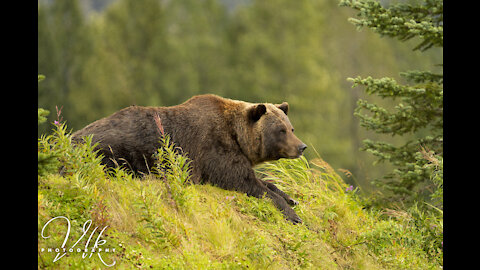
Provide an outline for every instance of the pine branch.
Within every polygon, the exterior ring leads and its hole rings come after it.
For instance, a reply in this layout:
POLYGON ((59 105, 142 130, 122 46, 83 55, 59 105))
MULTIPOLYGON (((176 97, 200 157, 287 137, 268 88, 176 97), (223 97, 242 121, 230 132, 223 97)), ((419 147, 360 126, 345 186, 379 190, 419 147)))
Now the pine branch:
POLYGON ((424 1, 416 6, 403 3, 392 5, 388 8, 384 8, 379 2, 371 0, 360 1, 358 0, 342 0, 339 6, 348 6, 358 11, 357 16, 361 19, 351 18, 348 20, 359 28, 367 27, 383 36, 395 37, 401 41, 405 41, 415 37, 421 38, 422 42, 413 49, 424 51, 432 47, 443 47, 443 1, 435 0, 430 0, 424 1))

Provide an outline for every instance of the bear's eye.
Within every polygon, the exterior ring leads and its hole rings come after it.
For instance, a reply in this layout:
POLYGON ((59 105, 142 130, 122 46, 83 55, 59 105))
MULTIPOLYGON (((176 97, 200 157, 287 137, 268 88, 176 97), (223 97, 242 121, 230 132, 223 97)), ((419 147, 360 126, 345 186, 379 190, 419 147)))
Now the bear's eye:
POLYGON ((284 129, 282 129, 281 128, 280 133, 285 134, 286 134, 286 130, 284 129))
POLYGON ((292 127, 292 132, 293 134, 294 130, 292 127))

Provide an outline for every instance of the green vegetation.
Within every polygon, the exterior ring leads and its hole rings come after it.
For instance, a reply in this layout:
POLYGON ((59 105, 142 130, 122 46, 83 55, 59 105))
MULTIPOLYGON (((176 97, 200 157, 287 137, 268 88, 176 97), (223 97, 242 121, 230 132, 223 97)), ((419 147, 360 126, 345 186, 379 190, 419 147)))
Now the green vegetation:
MULTIPOLYGON (((58 155, 57 151, 49 151, 48 147, 41 147, 41 145, 39 142, 38 157, 38 175, 44 175, 49 172, 54 171, 58 169, 59 163, 57 159, 58 155), (39 150, 42 149, 42 151, 39 150)), ((38 108, 38 125, 39 125, 47 121, 47 117, 50 113, 49 111, 42 108, 38 108)), ((38 82, 44 81, 45 76, 43 75, 38 75, 38 82)), ((41 140, 44 140, 45 136, 41 136, 41 140)))
POLYGON ((295 209, 305 223, 298 225, 289 223, 267 198, 257 199, 238 192, 223 190, 210 185, 188 185, 189 159, 177 153, 167 134, 159 138, 167 144, 158 151, 158 168, 140 180, 119 167, 105 171, 88 138, 84 144, 73 147, 64 122, 55 125, 53 134, 39 140, 39 151, 59 153, 58 161, 63 165, 63 173, 52 172, 38 177, 38 259, 40 268, 61 269, 66 267, 86 269, 103 268, 114 262, 116 269, 148 268, 161 269, 319 269, 339 269, 441 269, 443 256, 442 243, 443 221, 419 210, 386 209, 381 211, 365 210, 357 189, 349 188, 329 164, 319 158, 308 161, 304 158, 266 163, 256 168, 259 177, 273 182, 299 202, 295 209), (54 262, 57 247, 61 256, 67 227, 65 219, 54 220, 42 231, 48 220, 62 215, 71 222, 70 235, 65 243, 66 255, 54 262), (109 252, 89 252, 96 241, 100 241, 102 250, 108 248, 109 252), (87 231, 81 239, 83 227, 87 231), (89 251, 82 255, 86 245, 89 251), (68 251, 78 241, 77 246, 68 251))
MULTIPOLYGON (((400 146, 383 141, 363 140, 364 146, 362 150, 367 151, 377 157, 377 162, 389 162, 395 167, 392 172, 385 175, 382 180, 376 179, 375 183, 387 191, 384 199, 404 203, 408 205, 422 201, 431 202, 432 193, 437 199, 442 191, 442 183, 438 182, 443 180, 443 73, 433 73, 429 71, 414 71, 402 72, 400 75, 414 85, 402 85, 392 78, 386 77, 378 79, 358 77, 354 79, 350 78, 354 87, 360 85, 365 86, 366 94, 375 95, 385 99, 400 100, 392 110, 361 99, 357 101, 358 106, 355 111, 355 115, 359 117, 361 126, 376 133, 403 136, 409 135, 410 139, 400 146), (432 163, 436 164, 434 169, 432 163)), ((413 49, 424 51, 433 47, 443 47, 443 0, 426 0, 415 4, 401 3, 384 8, 380 3, 370 0, 359 1, 351 0, 341 1, 341 5, 352 7, 358 12, 359 19, 350 19, 358 28, 367 27, 380 34, 396 38, 402 41, 417 38, 419 44, 413 49)), ((438 207, 443 208, 443 203, 439 203, 438 207)))

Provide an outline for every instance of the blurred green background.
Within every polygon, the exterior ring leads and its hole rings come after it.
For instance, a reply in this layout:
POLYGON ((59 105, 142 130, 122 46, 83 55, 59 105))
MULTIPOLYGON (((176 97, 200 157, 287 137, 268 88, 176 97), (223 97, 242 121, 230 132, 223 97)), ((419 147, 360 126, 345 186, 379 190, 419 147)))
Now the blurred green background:
MULTIPOLYGON (((339 0, 282 0, 268 1, 240 0, 81 0, 39 0, 38 5, 38 73, 47 77, 38 86, 38 106, 50 110, 49 123, 56 119, 55 106, 62 107, 62 115, 69 128, 75 131, 100 118, 107 116, 120 109, 134 104, 144 106, 168 106, 182 103, 195 94, 211 93, 234 99, 256 102, 280 103, 286 100, 290 105, 289 116, 297 134, 309 147, 305 154, 308 159, 316 157, 315 151, 335 169, 348 169, 354 177, 343 177, 348 182, 360 186, 367 192, 372 191, 371 180, 392 170, 387 164, 373 166, 374 157, 359 150, 362 139, 382 140, 400 144, 410 138, 391 138, 368 132, 361 128, 353 115, 357 99, 362 98, 388 107, 394 104, 367 96, 358 88, 353 88, 346 78, 355 76, 392 77, 402 83, 399 72, 409 70, 429 70, 437 73, 442 68, 437 65, 443 62, 443 49, 432 49, 424 53, 411 51, 418 41, 401 42, 381 37, 366 29, 359 31, 346 19, 355 15, 353 9, 338 7, 339 0)), ((37 134, 51 133, 52 125, 40 125, 37 134)), ((381 1, 386 5, 393 1, 381 1)))

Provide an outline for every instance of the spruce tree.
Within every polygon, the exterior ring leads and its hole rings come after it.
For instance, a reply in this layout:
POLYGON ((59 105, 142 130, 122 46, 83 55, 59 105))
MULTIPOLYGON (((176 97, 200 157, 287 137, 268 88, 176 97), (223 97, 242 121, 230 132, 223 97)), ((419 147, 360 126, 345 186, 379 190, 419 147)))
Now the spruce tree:
MULTIPOLYGON (((359 118, 361 126, 376 133, 382 134, 403 136, 408 140, 405 144, 397 146, 381 141, 364 140, 361 150, 369 152, 378 158, 377 162, 389 162, 395 167, 392 172, 373 182, 377 185, 392 192, 389 196, 407 203, 416 200, 428 200, 432 197, 437 199, 443 184, 443 74, 438 74, 428 71, 409 71, 399 74, 408 84, 404 85, 389 77, 375 79, 369 76, 365 78, 360 77, 347 79, 353 82, 353 87, 360 85, 364 86, 367 94, 376 96, 393 101, 396 105, 392 110, 363 100, 358 100, 355 115, 359 118), (442 179, 438 179, 440 174, 442 179)), ((388 7, 382 6, 379 2, 371 0, 342 0, 339 5, 350 7, 358 11, 357 18, 348 19, 358 28, 367 27, 381 35, 395 38, 402 42, 412 39, 418 42, 417 46, 412 49, 424 51, 437 47, 443 47, 443 0, 426 0, 418 1, 414 4, 404 3, 393 4, 388 7)))

